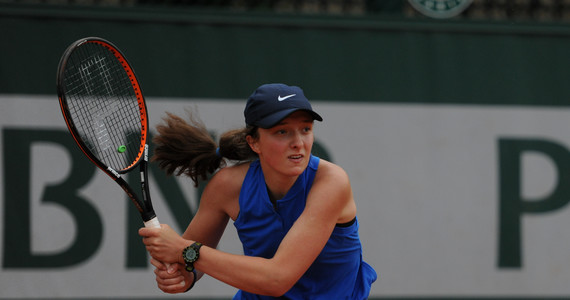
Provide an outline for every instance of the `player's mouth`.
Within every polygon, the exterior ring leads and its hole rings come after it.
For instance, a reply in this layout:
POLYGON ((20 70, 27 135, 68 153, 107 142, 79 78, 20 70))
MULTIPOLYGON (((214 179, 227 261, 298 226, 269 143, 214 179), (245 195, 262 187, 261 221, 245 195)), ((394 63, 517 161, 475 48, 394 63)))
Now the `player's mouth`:
POLYGON ((296 161, 302 160, 304 157, 304 155, 298 154, 296 155, 292 155, 288 157, 290 159, 296 161))

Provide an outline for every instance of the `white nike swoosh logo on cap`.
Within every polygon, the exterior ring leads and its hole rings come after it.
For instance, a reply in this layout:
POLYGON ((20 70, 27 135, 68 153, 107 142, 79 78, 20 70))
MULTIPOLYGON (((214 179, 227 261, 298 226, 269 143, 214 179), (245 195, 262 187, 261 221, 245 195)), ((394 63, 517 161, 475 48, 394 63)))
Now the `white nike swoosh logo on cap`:
POLYGON ((292 94, 290 95, 289 95, 282 97, 279 95, 278 97, 278 101, 282 101, 292 97, 295 96, 296 96, 296 94, 292 94))

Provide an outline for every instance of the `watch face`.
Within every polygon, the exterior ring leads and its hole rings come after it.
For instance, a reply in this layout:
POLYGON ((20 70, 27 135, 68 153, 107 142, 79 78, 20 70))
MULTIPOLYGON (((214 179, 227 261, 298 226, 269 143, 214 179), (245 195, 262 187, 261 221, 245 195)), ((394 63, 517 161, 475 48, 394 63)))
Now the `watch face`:
POLYGON ((197 254, 195 250, 190 248, 185 253, 185 260, 191 262, 196 260, 197 256, 196 254, 197 254))

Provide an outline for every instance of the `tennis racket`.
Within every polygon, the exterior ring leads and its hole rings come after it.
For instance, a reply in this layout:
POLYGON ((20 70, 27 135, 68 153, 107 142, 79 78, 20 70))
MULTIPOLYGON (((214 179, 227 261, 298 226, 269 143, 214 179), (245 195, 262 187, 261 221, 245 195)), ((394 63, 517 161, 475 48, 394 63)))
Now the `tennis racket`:
POLYGON ((62 113, 68 128, 75 141, 83 153, 98 167, 116 182, 127 194, 140 213, 145 226, 159 228, 160 224, 154 211, 149 192, 147 167, 148 161, 148 116, 145 101, 138 81, 132 68, 121 51, 109 41, 95 37, 87 37, 74 42, 64 52, 59 63, 57 74, 57 90, 62 113), (135 169, 139 165, 142 195, 142 200, 121 176, 135 169))

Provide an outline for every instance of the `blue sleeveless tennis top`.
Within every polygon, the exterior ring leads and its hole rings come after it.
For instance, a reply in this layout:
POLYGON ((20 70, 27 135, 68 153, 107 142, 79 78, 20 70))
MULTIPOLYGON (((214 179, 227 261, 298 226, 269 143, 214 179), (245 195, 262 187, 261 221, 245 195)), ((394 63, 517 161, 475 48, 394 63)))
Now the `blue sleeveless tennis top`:
MULTIPOLYGON (((277 200, 275 207, 270 200, 259 160, 252 162, 244 180, 239 197, 240 212, 234 224, 243 245, 244 255, 272 258, 284 237, 305 208, 306 199, 312 185, 319 163, 319 157, 312 156, 307 169, 302 173, 283 199, 277 200)), ((367 299, 372 283, 376 280, 377 276, 373 268, 362 260, 362 249, 358 233, 358 221, 347 227, 336 227, 321 253, 307 271, 300 279, 281 299, 367 299)), ((239 290, 233 299, 276 299, 273 297, 256 295, 239 290)))

